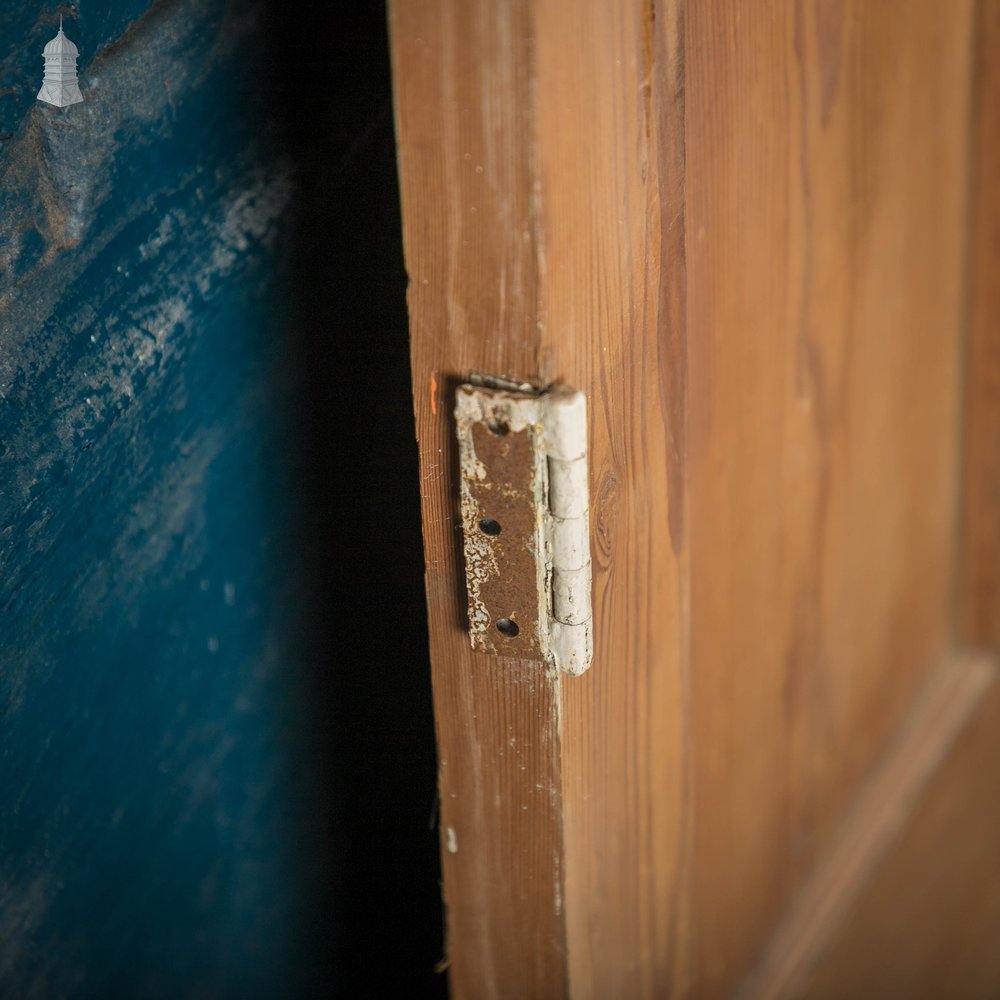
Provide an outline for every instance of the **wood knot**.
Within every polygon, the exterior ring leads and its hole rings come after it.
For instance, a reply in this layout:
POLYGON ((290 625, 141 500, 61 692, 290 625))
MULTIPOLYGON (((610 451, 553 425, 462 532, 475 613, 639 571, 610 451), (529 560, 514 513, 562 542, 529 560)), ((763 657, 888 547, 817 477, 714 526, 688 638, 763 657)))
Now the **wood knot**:
POLYGON ((614 467, 605 466, 599 476, 595 494, 592 516, 594 544, 594 554, 598 570, 605 570, 610 566, 614 544, 614 536, 619 507, 619 497, 621 486, 621 477, 614 467))

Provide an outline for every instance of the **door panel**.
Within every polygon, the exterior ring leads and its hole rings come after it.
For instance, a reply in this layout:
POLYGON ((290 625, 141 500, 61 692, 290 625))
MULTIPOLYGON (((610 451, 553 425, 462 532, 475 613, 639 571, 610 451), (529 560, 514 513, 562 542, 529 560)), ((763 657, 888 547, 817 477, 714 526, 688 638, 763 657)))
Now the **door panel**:
POLYGON ((728 996, 753 972, 777 926, 840 835, 849 809, 951 650, 963 376, 970 116, 974 101, 973 2, 660 3, 534 0, 498 4, 398 0, 390 5, 411 324, 444 825, 443 841, 454 993, 458 996, 502 995, 509 983, 531 996, 728 996), (595 657, 587 675, 552 680, 541 665, 473 655, 458 612, 464 583, 457 541, 450 388, 472 368, 575 385, 588 396, 595 657))

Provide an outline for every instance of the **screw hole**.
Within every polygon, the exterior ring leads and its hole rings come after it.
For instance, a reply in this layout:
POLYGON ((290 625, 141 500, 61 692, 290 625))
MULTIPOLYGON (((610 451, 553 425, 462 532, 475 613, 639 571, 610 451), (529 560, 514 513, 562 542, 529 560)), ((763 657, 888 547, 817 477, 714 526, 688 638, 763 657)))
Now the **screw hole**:
POLYGON ((519 632, 519 627, 513 620, 506 618, 497 620, 496 625, 497 630, 507 637, 515 637, 519 632))
POLYGON ((509 424, 501 418, 495 417, 487 421, 487 427, 492 434, 499 436, 504 436, 508 434, 510 429, 509 424))
POLYGON ((488 518, 484 518, 479 523, 480 530, 485 534, 491 536, 498 536, 501 532, 501 525, 495 520, 488 518))

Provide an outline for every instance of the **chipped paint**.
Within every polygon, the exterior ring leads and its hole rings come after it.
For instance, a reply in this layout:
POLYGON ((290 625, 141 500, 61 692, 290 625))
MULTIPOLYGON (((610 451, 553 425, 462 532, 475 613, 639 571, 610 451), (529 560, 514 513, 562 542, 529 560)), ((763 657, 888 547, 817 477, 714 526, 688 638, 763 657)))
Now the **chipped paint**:
MULTIPOLYGON (((259 29, 260 6, 184 0, 155 4, 109 0, 78 19, 87 102, 63 110, 12 95, 0 111, 16 115, 0 148, 0 602, 4 624, 0 655, 0 815, 5 837, 0 866, 0 996, 185 994, 194 978, 213 995, 285 989, 295 943, 286 928, 297 917, 281 847, 297 830, 292 814, 276 815, 285 764, 276 746, 292 696, 279 668, 290 652, 283 637, 292 609, 268 576, 284 557, 261 542, 280 529, 274 361, 281 252, 294 185, 289 165, 266 147, 262 122, 231 114, 232 86, 247 82, 238 56, 259 29), (272 950, 267 961, 245 961, 263 939, 272 950), (158 84, 169 73, 171 96, 158 84)), ((7 49, 3 69, 38 85, 39 48, 10 26, 38 17, 37 32, 52 37, 51 11, 23 0, 3 4, 1 41, 26 46, 27 68, 7 49)))
POLYGON ((586 455, 586 406, 582 394, 561 387, 544 393, 491 387, 492 380, 479 375, 476 385, 462 385, 457 392, 455 414, 459 448, 460 484, 470 639, 474 648, 484 652, 542 660, 569 674, 581 674, 590 664, 593 650, 588 482, 586 455))
POLYGON ((538 447, 539 437, 538 401, 530 397, 499 391, 461 387, 457 393, 456 414, 460 444, 460 489, 468 601, 469 630, 473 647, 481 651, 528 658, 545 658, 540 624, 548 611, 540 601, 538 584, 544 580, 544 534, 537 516, 539 499, 544 495, 545 460, 538 447), (498 526, 495 535, 483 530, 483 523, 498 526), (524 578, 530 577, 534 585, 525 589, 524 578))
MULTIPOLYGON (((474 634, 486 634, 491 622, 491 615, 482 594, 484 585, 497 576, 500 570, 489 538, 478 531, 472 531, 465 543, 466 575, 469 605, 468 610, 470 631, 474 634)), ((469 491, 463 491, 461 497, 463 523, 478 524, 484 515, 483 509, 469 491)), ((477 470, 471 474, 477 480, 486 479, 486 469, 479 463, 473 463, 468 467, 477 470)))

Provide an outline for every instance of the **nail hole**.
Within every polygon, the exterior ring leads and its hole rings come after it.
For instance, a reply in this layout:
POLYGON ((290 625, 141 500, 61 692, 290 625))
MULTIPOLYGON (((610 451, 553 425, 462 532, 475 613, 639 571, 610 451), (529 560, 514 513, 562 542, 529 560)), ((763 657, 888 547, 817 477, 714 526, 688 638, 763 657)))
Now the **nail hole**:
POLYGON ((495 520, 488 518, 484 518, 479 523, 479 527, 482 532, 491 536, 498 536, 501 532, 501 525, 495 520))
POLYGON ((520 632, 517 623, 510 619, 504 618, 498 620, 496 623, 497 630, 507 637, 514 637, 520 632))
POLYGON ((502 436, 507 435, 510 429, 509 424, 501 418, 495 417, 487 421, 487 427, 493 435, 502 436))

